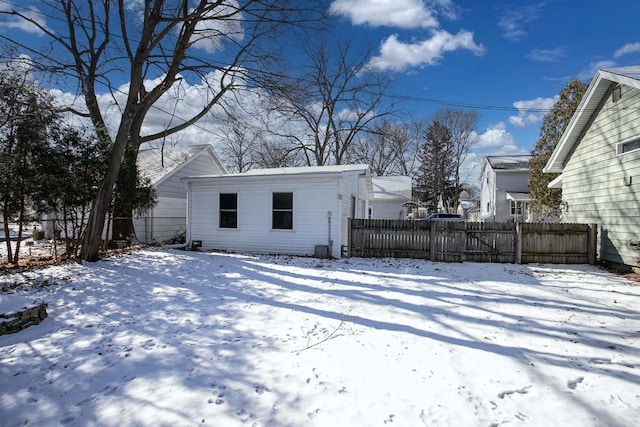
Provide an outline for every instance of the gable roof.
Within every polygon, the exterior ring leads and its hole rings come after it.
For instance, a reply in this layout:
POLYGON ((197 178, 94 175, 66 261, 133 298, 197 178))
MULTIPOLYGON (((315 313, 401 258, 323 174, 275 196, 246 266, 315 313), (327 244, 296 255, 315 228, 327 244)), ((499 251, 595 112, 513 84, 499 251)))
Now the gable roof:
POLYGON ((373 199, 393 199, 410 200, 412 192, 412 181, 410 176, 378 176, 372 177, 373 195, 373 199))
POLYGON ((595 113, 598 107, 607 95, 612 84, 619 84, 640 89, 640 66, 631 66, 598 71, 589 85, 576 111, 572 117, 549 160, 543 169, 544 173, 561 173, 568 156, 572 151, 575 145, 579 140, 589 123, 593 114, 595 113))
POLYGON ((142 177, 149 179, 152 185, 156 186, 178 170, 185 166, 190 162, 199 154, 206 151, 211 157, 220 170, 225 174, 226 170, 210 144, 202 144, 204 145, 180 146, 168 147, 163 150, 157 149, 148 149, 140 150, 138 154, 137 163, 139 172, 142 177))

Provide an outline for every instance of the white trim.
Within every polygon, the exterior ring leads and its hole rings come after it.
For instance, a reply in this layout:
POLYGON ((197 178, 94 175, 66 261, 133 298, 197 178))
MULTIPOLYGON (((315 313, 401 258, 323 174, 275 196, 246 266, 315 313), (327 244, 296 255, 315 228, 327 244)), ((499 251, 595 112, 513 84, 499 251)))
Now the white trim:
POLYGON ((634 137, 627 139, 627 140, 616 143, 616 155, 619 156, 625 155, 627 154, 636 152, 640 150, 640 136, 634 136, 634 137), (625 145, 632 143, 637 143, 638 146, 628 151, 622 151, 621 148, 625 145))

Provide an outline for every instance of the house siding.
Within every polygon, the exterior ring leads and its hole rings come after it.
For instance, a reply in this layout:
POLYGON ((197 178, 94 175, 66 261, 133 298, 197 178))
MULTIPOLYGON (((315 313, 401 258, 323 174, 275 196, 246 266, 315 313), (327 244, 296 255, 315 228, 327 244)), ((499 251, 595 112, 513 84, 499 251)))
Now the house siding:
POLYGON ((600 227, 599 257, 604 260, 637 266, 640 253, 628 245, 630 238, 640 239, 640 150, 620 155, 616 155, 616 144, 640 136, 640 93, 637 89, 624 86, 621 100, 615 103, 608 97, 585 132, 563 169, 563 180, 562 184, 563 200, 568 206, 562 217, 562 222, 597 223, 600 227), (624 177, 632 177, 632 185, 625 185, 624 177))
POLYGON ((185 185, 180 178, 197 175, 215 175, 223 173, 207 150, 202 150, 192 158, 172 172, 164 179, 153 185, 157 196, 156 206, 144 214, 134 218, 134 228, 138 239, 144 244, 161 243, 174 239, 186 231, 187 197, 185 185))
POLYGON ((260 177, 252 180, 221 180, 210 182, 190 182, 190 208, 189 240, 202 240, 203 249, 225 250, 234 252, 279 253, 295 255, 313 255, 315 245, 327 245, 329 238, 329 223, 328 212, 331 211, 331 238, 333 242, 333 256, 340 256, 340 237, 338 231, 340 214, 339 209, 338 191, 340 179, 339 175, 331 177, 318 177, 313 179, 260 177), (272 230, 272 192, 293 192, 293 230, 272 230), (219 229, 219 193, 236 193, 238 205, 238 229, 219 229))

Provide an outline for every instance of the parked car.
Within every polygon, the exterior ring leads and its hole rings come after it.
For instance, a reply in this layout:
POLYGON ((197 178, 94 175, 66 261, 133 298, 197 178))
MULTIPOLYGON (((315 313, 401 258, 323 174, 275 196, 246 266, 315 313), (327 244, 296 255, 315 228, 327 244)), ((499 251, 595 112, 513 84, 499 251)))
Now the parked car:
POLYGON ((463 219, 461 214, 453 213, 435 213, 433 214, 432 214, 427 217, 420 219, 422 221, 462 221, 463 219))

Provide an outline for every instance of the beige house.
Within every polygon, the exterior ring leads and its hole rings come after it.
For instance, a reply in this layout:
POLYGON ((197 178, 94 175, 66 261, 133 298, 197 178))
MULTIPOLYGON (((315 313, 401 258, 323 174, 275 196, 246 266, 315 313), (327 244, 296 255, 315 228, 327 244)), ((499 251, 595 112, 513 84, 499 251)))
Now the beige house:
POLYGON ((543 171, 549 173, 562 173, 549 186, 562 189, 562 210, 561 221, 569 223, 594 223, 598 225, 599 236, 598 255, 601 260, 635 266, 640 265, 640 254, 638 243, 640 239, 640 66, 629 67, 598 71, 589 86, 577 110, 543 171))

